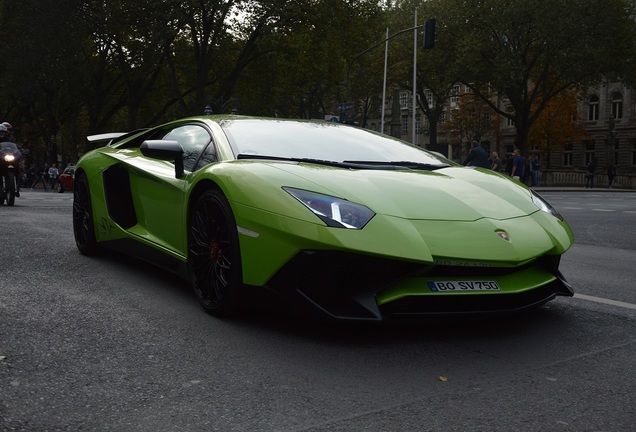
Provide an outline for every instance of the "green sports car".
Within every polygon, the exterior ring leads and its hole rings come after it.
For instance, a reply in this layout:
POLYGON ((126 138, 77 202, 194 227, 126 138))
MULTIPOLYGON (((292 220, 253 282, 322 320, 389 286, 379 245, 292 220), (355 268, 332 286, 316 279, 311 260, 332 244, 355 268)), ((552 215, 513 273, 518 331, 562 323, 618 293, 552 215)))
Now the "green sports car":
POLYGON ((240 311, 255 287, 273 292, 300 310, 338 319, 377 320, 407 316, 511 312, 538 306, 558 295, 572 296, 574 292, 558 270, 561 255, 573 244, 573 232, 557 211, 534 191, 504 175, 489 170, 463 167, 440 155, 372 131, 331 122, 228 116, 203 116, 178 120, 150 129, 126 134, 87 154, 76 165, 73 213, 74 235, 79 252, 90 256, 104 248, 122 250, 190 279, 197 298, 205 310, 216 315, 233 315, 240 311))

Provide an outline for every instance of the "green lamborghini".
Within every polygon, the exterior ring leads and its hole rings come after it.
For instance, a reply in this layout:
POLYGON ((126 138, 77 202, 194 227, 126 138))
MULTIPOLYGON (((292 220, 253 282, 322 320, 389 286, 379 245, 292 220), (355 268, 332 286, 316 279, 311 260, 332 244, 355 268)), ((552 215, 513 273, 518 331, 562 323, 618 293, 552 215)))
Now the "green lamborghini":
POLYGON ((241 311, 256 287, 271 292, 297 310, 337 319, 378 320, 409 316, 514 312, 538 306, 560 295, 570 296, 574 293, 558 269, 561 255, 573 244, 573 233, 560 214, 534 191, 504 175, 492 171, 461 166, 440 155, 372 131, 331 122, 228 116, 204 116, 183 119, 114 138, 105 146, 87 153, 77 164, 75 172, 73 223, 76 244, 81 254, 92 255, 106 248, 126 252, 183 276, 192 282, 195 294, 203 308, 214 315, 229 316, 241 311))

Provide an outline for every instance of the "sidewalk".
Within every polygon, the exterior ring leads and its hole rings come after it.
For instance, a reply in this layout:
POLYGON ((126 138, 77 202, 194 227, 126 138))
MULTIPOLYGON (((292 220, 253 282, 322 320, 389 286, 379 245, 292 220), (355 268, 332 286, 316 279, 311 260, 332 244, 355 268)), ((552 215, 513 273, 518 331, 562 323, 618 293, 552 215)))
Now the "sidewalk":
POLYGON ((531 189, 540 192, 599 192, 622 193, 636 193, 636 190, 632 189, 620 189, 604 187, 587 188, 583 187, 555 186, 541 186, 537 187, 531 187, 531 189))

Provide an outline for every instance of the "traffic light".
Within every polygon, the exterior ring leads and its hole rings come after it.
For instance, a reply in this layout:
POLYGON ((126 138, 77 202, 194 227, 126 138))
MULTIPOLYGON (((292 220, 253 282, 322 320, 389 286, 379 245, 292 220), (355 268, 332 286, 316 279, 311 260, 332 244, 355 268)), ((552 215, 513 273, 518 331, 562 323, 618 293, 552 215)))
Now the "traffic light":
POLYGON ((430 19, 425 22, 424 31, 424 49, 430 49, 434 47, 435 41, 435 35, 436 19, 430 19))

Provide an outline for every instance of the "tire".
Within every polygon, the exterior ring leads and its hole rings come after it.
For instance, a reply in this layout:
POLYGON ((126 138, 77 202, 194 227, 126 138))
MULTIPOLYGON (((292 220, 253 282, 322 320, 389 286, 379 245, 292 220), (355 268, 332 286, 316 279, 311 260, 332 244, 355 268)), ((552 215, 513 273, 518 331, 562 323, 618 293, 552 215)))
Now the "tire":
POLYGON ((73 205, 73 228, 76 245, 81 254, 90 256, 95 255, 98 251, 94 228, 92 207, 89 184, 86 175, 80 175, 76 180, 76 186, 74 190, 73 205))
POLYGON ((188 256, 190 269, 193 275, 193 286, 195 294, 201 305, 208 313, 218 316, 236 316, 241 309, 243 293, 242 272, 237 228, 235 220, 228 201, 220 191, 215 189, 210 189, 203 193, 197 200, 191 211, 189 222, 189 251, 188 256))
POLYGON ((5 181, 6 201, 8 206, 13 206, 15 202, 16 194, 16 187, 15 174, 9 171, 5 177, 5 181))

